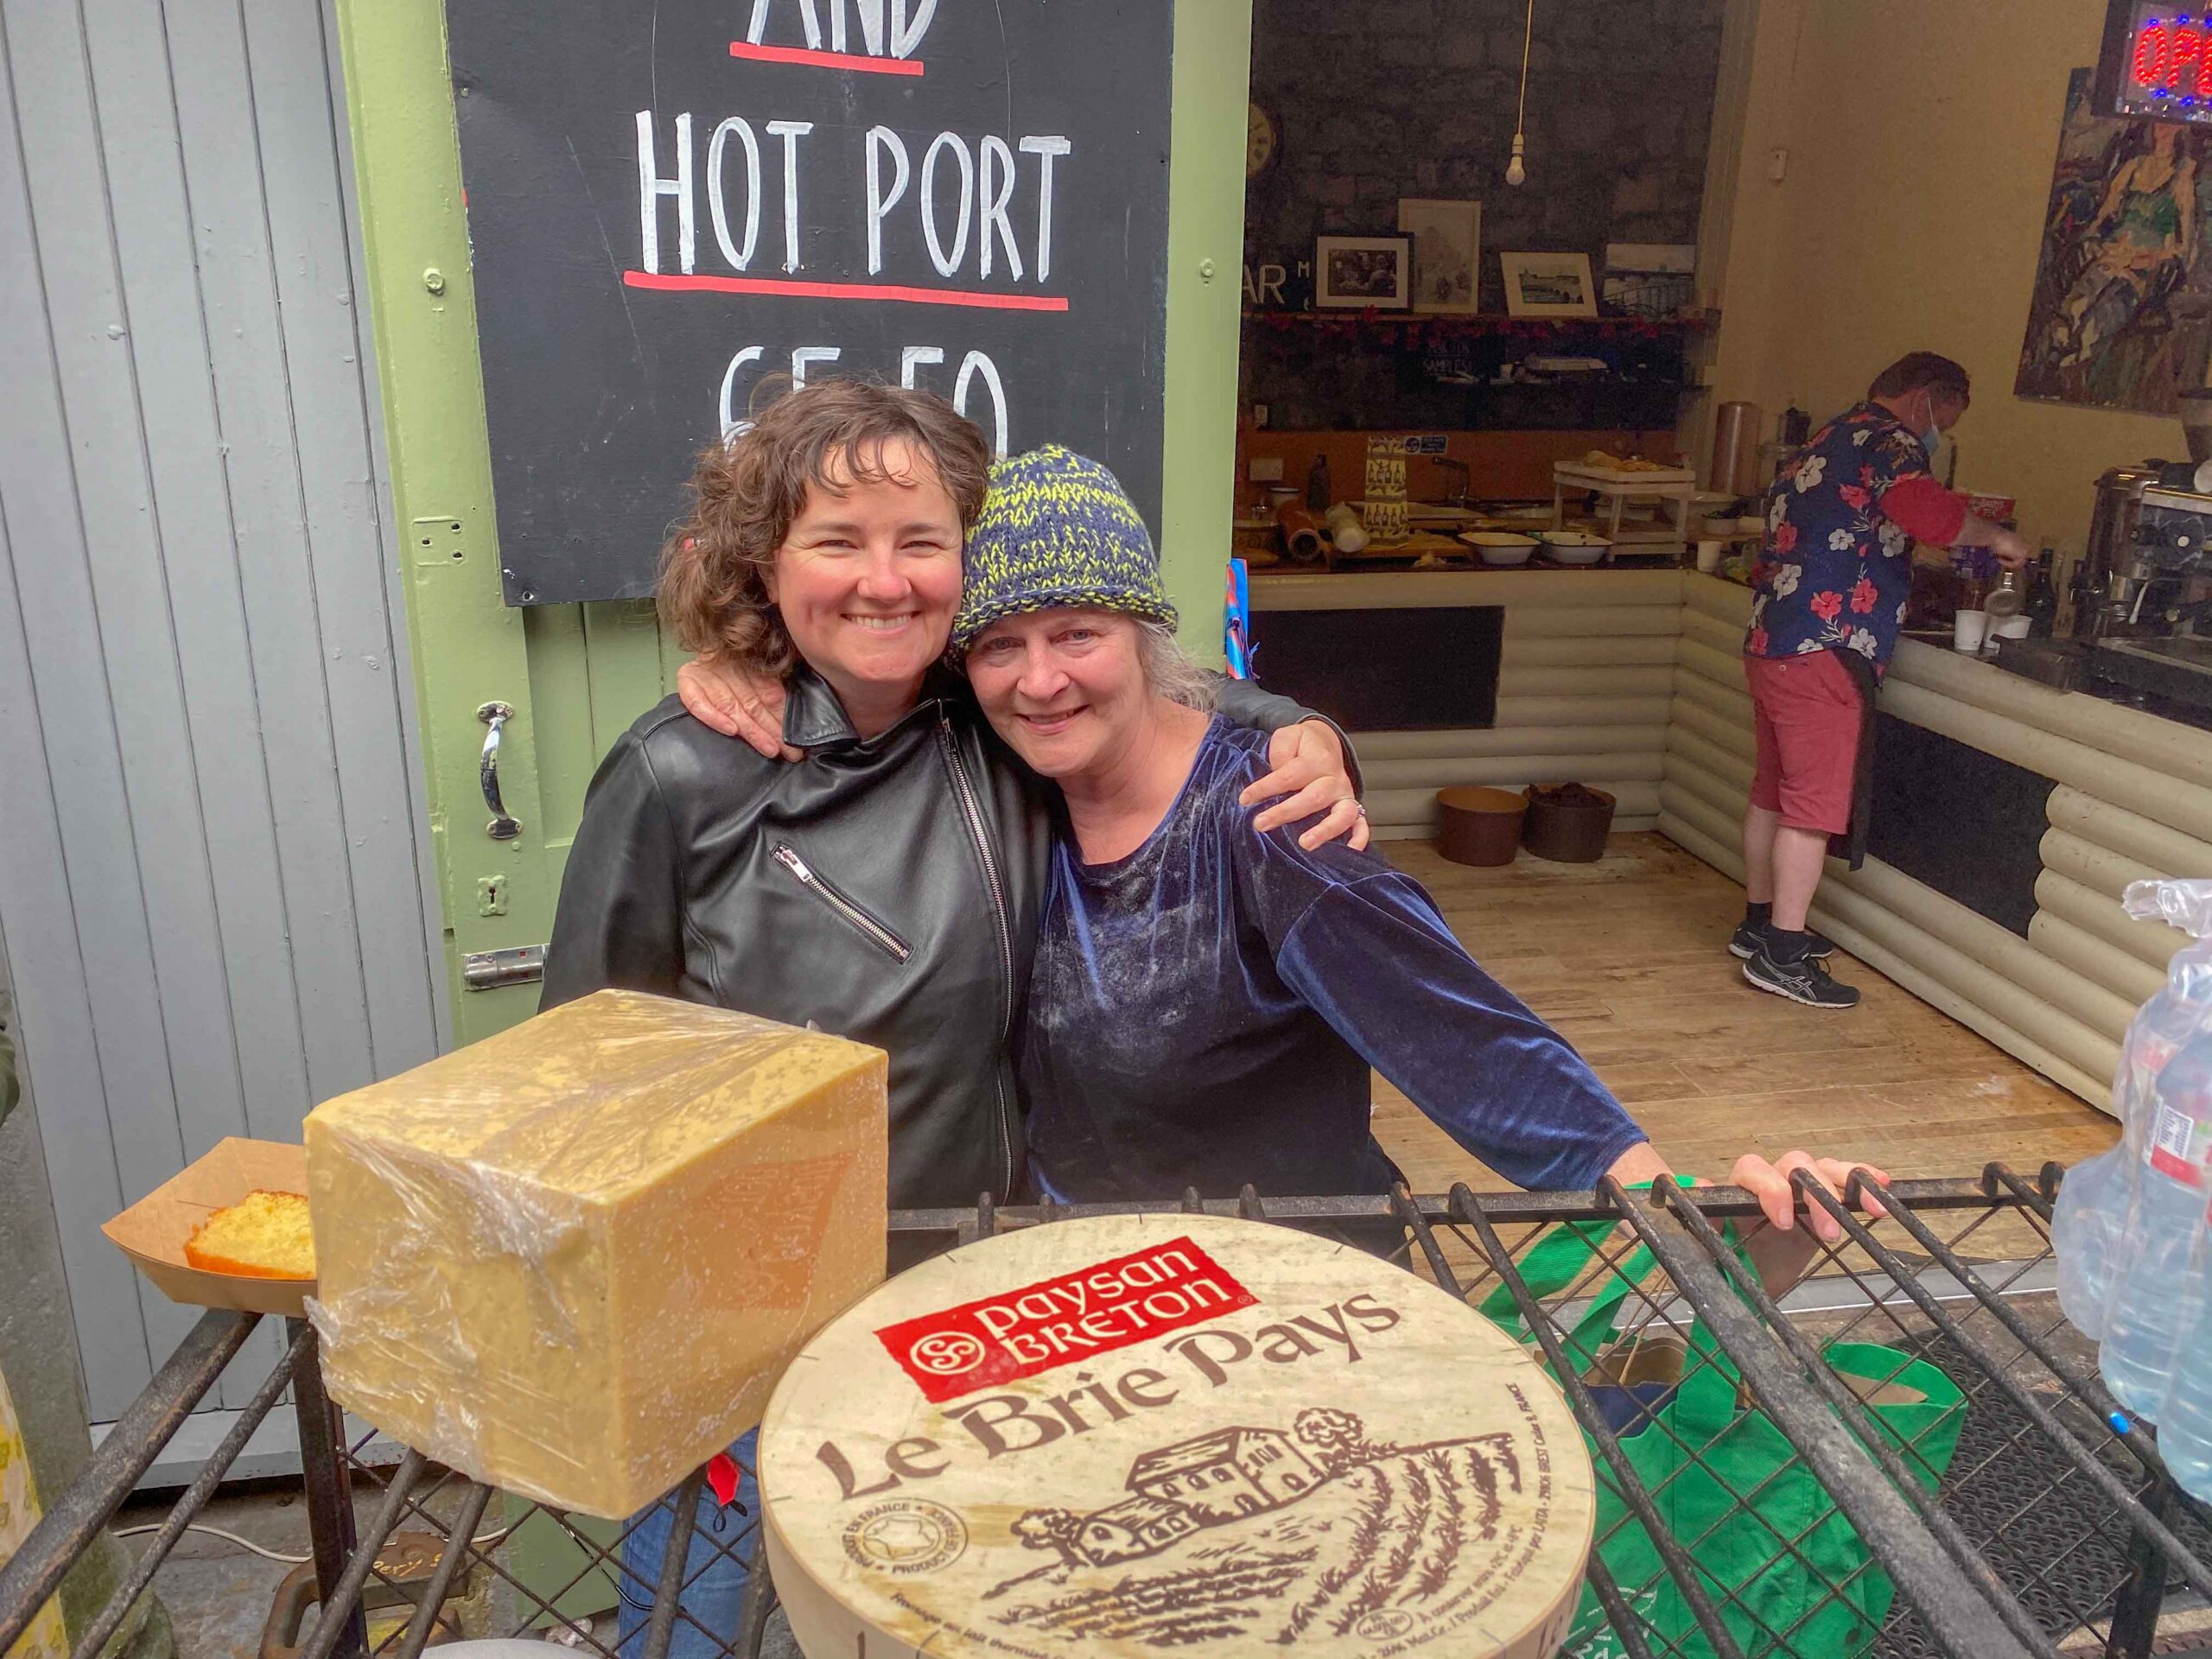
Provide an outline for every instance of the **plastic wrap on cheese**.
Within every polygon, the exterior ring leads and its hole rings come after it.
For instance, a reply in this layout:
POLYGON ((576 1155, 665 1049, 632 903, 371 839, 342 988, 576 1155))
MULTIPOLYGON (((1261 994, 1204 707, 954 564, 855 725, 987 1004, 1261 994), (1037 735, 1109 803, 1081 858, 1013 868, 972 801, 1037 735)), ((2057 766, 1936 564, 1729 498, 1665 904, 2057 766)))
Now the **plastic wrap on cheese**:
POLYGON ((320 1268, 319 1294, 308 1302, 333 1397, 379 1429, 474 1478, 565 1509, 620 1518, 650 1503, 759 1420, 775 1377, 810 1334, 883 1278, 887 1185, 887 1056, 862 1045, 741 1014, 639 994, 605 990, 372 1087, 324 1103, 306 1121, 308 1192, 320 1268))

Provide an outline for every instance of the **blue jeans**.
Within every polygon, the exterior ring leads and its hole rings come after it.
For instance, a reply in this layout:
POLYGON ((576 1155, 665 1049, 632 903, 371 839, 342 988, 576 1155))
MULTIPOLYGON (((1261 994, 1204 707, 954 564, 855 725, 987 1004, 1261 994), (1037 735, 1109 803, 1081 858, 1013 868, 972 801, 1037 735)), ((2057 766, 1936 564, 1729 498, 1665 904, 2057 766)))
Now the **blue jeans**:
MULTIPOLYGON (((673 1630, 669 1659, 714 1659, 734 1642, 749 1577, 749 1565, 761 1511, 755 1471, 758 1430, 748 1432, 729 1448, 741 1471, 734 1503, 719 1507, 711 1488, 702 1491, 685 1567, 685 1585, 679 1601, 680 1611, 703 1630, 678 1617, 673 1630)), ((619 1575, 618 1645, 619 1659, 642 1659, 651 1611, 675 1522, 672 1497, 634 1516, 620 1551, 622 1571, 619 1575)))

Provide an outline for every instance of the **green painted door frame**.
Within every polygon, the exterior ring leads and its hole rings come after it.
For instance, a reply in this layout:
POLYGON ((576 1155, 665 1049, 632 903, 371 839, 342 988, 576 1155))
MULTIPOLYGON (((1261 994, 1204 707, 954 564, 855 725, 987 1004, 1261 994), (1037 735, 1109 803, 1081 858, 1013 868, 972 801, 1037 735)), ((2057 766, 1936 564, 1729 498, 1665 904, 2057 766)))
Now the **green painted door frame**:
MULTIPOLYGON (((337 0, 359 198, 416 690, 456 1042, 467 1043, 510 1025, 536 1010, 536 986, 466 989, 463 957, 546 942, 566 854, 596 760, 626 725, 671 688, 680 656, 643 604, 608 604, 512 609, 505 607, 442 0, 337 0), (505 809, 522 826, 513 839, 493 840, 478 776, 486 728, 477 711, 493 702, 515 709, 503 733, 497 774, 505 809)), ((1250 0, 1160 0, 1174 6, 1162 552, 1169 588, 1185 617, 1185 642, 1202 660, 1219 661, 1221 574, 1232 505, 1250 0)))
POLYGON ((473 1041, 533 1011, 534 988, 467 991, 461 954, 544 942, 557 880, 550 868, 529 690, 529 653, 524 614, 502 605, 487 438, 442 0, 340 0, 338 10, 363 238, 412 658, 456 1044, 473 1041), (493 841, 478 785, 478 757, 487 729, 474 711, 498 701, 518 710, 503 732, 498 777, 505 808, 523 826, 513 840, 493 841))
POLYGON ((1195 659, 1217 666, 1223 659, 1223 584, 1234 508, 1249 87, 1251 52, 1251 0, 1173 0, 1168 279, 1161 552, 1165 580, 1183 618, 1182 641, 1195 659))

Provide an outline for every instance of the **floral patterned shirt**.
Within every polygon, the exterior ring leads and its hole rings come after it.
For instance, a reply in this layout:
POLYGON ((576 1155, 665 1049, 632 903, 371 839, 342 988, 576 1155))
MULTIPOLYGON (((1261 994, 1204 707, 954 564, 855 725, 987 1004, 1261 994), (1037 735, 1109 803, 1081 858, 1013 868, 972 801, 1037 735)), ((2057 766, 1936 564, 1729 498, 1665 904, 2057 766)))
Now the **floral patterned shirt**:
POLYGON ((1885 409, 1866 402, 1827 423, 1785 464, 1768 495, 1765 532, 1752 583, 1756 595, 1744 652, 1751 657, 1782 658, 1822 650, 1859 652, 1879 671, 1889 663, 1905 614, 1911 580, 1910 535, 1883 512, 1882 500, 1894 486, 1910 480, 1928 480, 1927 456, 1917 436, 1885 409))

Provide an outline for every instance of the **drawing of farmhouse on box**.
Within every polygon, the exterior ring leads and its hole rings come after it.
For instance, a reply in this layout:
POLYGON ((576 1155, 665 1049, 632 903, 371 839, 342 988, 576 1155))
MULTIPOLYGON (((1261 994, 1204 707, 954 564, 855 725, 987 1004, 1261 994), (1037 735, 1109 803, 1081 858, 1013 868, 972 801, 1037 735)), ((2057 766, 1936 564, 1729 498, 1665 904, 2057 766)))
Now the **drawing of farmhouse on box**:
POLYGON ((1493 1597, 1518 1575, 1545 1531, 1521 1509, 1509 1523, 1502 1498, 1522 1491, 1522 1451, 1512 1431, 1408 1446, 1372 1441, 1357 1414, 1327 1408, 1301 1410, 1289 1431, 1239 1424, 1142 1453, 1128 1468, 1124 1496, 1094 1510, 1028 1510, 1012 1523, 1012 1536, 1052 1560, 985 1592, 998 1623, 1079 1645, 1103 1629, 1145 1646, 1168 1647, 1249 1630, 1287 1642, 1311 1628, 1343 1631, 1381 1619, 1394 1635, 1427 1624, 1467 1597, 1493 1597))
POLYGON ((1128 1483, 1138 1494, 1089 1516, 1078 1541, 1078 1550, 1092 1565, 1102 1566, 1154 1551, 1194 1530, 1290 1502, 1325 1478, 1323 1471, 1287 1433, 1270 1428, 1233 1427, 1146 1454, 1132 1466, 1128 1483))

